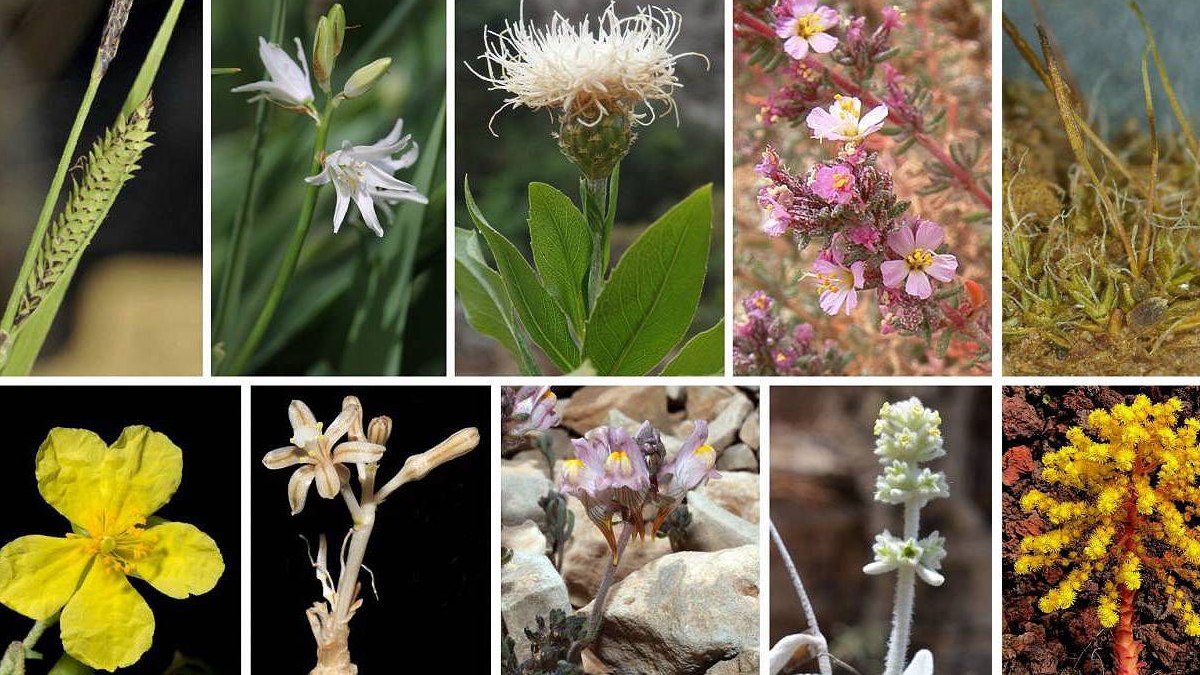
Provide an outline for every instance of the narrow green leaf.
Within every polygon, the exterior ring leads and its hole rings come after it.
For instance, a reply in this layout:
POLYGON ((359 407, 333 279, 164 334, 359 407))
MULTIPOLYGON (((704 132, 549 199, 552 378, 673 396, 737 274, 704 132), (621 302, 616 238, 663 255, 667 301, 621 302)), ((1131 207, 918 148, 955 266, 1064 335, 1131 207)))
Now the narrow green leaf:
POLYGON ((724 370, 724 318, 713 327, 694 336, 666 366, 661 373, 665 376, 702 375, 722 375, 724 370))
POLYGON ((468 183, 464 180, 464 192, 469 213, 476 226, 483 235, 495 259, 505 286, 523 325, 531 337, 546 353, 560 370, 567 373, 580 364, 580 349, 571 336, 566 316, 543 286, 542 282, 527 261, 510 241, 489 225, 474 200, 468 183))
POLYGON ((600 375, 642 375, 650 371, 681 339, 691 322, 699 302, 706 270, 712 225, 712 185, 705 185, 680 202, 647 229, 622 257, 600 295, 588 323, 583 356, 591 360, 600 375))
POLYGON ((585 322, 584 300, 583 296, 592 248, 591 235, 584 216, 569 197, 548 184, 536 182, 529 184, 529 226, 533 255, 537 269, 552 295, 571 321, 577 335, 582 334, 585 322))
POLYGON ((122 108, 120 117, 126 117, 149 96, 155 78, 157 74, 183 6, 184 0, 173 0, 161 24, 149 51, 129 92, 122 108))
POLYGON ((523 374, 539 374, 536 363, 526 344, 511 301, 507 294, 500 275, 484 262, 476 232, 455 228, 455 286, 463 304, 467 320, 476 331, 495 339, 517 358, 523 374))

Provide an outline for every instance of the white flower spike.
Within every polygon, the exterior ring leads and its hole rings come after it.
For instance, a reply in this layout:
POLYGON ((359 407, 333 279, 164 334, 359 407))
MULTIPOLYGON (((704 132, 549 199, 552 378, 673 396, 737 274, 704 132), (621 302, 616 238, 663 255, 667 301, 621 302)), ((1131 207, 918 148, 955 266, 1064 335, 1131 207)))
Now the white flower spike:
POLYGON ((381 238, 385 234, 374 209, 377 204, 389 206, 401 201, 409 201, 424 204, 429 202, 412 184, 396 179, 394 173, 417 162, 419 148, 409 135, 402 136, 403 120, 398 120, 388 135, 371 145, 351 146, 349 141, 344 141, 340 150, 330 153, 324 158, 322 172, 304 180, 311 185, 322 185, 332 182, 337 195, 333 226, 334 233, 338 232, 347 214, 350 202, 354 201, 366 225, 381 238))
POLYGON ((257 96, 251 97, 250 102, 265 99, 283 108, 306 114, 319 122, 319 115, 313 106, 314 96, 309 77, 309 73, 302 45, 299 39, 295 40, 299 65, 289 57, 279 45, 267 42, 264 38, 259 37, 259 54, 268 74, 268 79, 232 88, 231 93, 257 92, 257 96))

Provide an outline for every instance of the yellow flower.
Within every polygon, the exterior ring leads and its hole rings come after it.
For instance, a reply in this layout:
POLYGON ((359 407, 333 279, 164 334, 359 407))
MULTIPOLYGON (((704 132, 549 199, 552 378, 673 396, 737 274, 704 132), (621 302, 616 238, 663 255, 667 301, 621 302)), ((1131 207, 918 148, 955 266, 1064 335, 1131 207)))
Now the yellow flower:
POLYGON ((43 498, 70 522, 72 531, 63 538, 35 535, 18 538, 0 549, 0 603, 35 620, 46 620, 61 611, 60 624, 63 647, 74 658, 94 668, 111 671, 135 663, 151 645, 155 620, 149 606, 130 582, 130 577, 141 579, 168 596, 179 599, 211 590, 225 569, 221 553, 213 540, 194 526, 150 517, 168 501, 181 483, 182 453, 166 436, 143 426, 130 426, 111 447, 92 431, 56 428, 50 432, 35 458, 38 486, 43 498))

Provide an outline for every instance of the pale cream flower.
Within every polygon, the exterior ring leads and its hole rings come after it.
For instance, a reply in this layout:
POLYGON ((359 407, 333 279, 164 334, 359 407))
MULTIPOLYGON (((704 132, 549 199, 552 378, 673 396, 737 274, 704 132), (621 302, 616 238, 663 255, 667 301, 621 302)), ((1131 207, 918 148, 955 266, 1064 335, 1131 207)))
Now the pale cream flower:
POLYGON ((556 12, 548 25, 539 27, 523 20, 497 31, 485 29, 483 59, 487 73, 470 69, 494 89, 509 93, 498 113, 507 108, 551 109, 591 126, 615 111, 629 116, 638 123, 648 125, 659 115, 675 111, 674 92, 682 86, 675 73, 676 62, 684 56, 700 54, 672 54, 671 49, 680 32, 681 15, 674 10, 651 6, 640 8, 636 14, 620 19, 610 3, 594 24, 588 16, 576 24, 556 12), (655 110, 655 103, 661 104, 662 110, 655 110))

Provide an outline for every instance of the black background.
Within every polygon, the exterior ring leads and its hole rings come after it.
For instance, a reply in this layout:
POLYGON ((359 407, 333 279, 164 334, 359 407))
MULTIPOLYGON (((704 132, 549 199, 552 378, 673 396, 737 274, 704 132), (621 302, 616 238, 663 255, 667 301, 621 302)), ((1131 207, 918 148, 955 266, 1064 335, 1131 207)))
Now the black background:
MULTIPOLYGON (((156 627, 152 646, 139 662, 121 673, 164 673, 175 651, 202 661, 218 673, 238 673, 240 629, 239 589, 240 533, 240 391, 235 387, 84 387, 38 386, 34 387, 0 387, 5 419, 4 486, 0 493, 0 544, 28 534, 63 536, 71 529, 67 521, 40 497, 36 485, 35 454, 51 428, 58 426, 91 429, 111 444, 127 425, 143 424, 166 435, 183 450, 183 478, 179 489, 157 516, 194 525, 218 542, 227 568, 215 588, 206 594, 175 601, 138 579, 130 580, 154 612, 156 627)), ((0 605, 0 642, 22 639, 34 622, 0 605)), ((29 664, 28 673, 45 673, 62 652, 56 628, 44 635, 36 648, 48 657, 46 662, 29 664)))
POLYGON ((350 650, 362 673, 446 672, 446 663, 454 663, 453 672, 487 672, 490 593, 490 464, 489 459, 490 395, 487 387, 254 387, 252 394, 252 635, 252 661, 255 672, 305 673, 315 664, 315 644, 304 611, 322 596, 299 534, 306 536, 315 549, 320 533, 327 535, 331 572, 336 576, 338 551, 351 521, 342 499, 323 501, 312 487, 303 513, 291 517, 286 486, 293 469, 267 470, 260 462, 265 452, 287 445, 292 432, 286 412, 291 399, 303 400, 326 427, 340 411, 343 396, 353 394, 361 399, 365 420, 385 414, 393 418, 393 432, 381 465, 377 486, 392 478, 408 456, 425 451, 459 429, 471 426, 480 429, 481 441, 476 450, 437 468, 422 480, 402 486, 380 507, 364 563, 374 571, 379 600, 371 593, 368 573, 361 573, 364 602, 350 624, 350 650))

